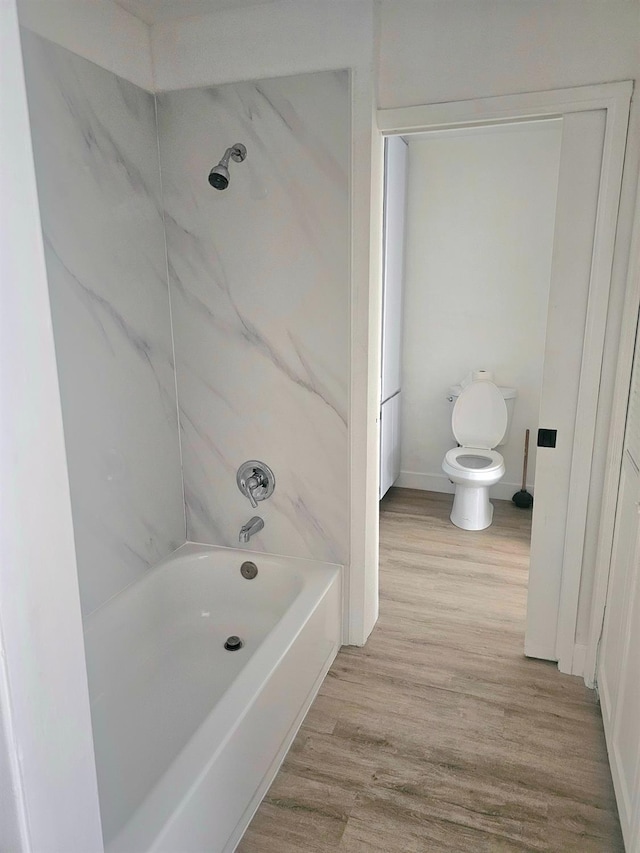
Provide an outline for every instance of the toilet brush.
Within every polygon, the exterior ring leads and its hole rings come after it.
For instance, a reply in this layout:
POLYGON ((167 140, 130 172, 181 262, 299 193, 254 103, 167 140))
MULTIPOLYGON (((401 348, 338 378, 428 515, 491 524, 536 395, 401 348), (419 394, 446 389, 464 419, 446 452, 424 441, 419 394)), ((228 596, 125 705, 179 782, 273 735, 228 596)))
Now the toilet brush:
POLYGON ((525 437, 523 469, 522 488, 513 495, 512 500, 517 507, 527 509, 531 508, 533 504, 533 496, 526 491, 526 481, 528 458, 529 438, 530 430, 526 429, 525 437))

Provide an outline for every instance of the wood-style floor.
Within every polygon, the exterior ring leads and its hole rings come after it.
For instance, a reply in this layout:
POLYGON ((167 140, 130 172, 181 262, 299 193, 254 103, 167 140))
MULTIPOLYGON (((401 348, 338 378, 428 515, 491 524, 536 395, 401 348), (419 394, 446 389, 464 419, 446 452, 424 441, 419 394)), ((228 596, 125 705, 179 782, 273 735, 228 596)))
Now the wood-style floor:
POLYGON ((393 488, 381 505, 380 618, 365 648, 344 648, 339 654, 282 767, 237 849, 239 853, 397 853, 556 851, 560 853, 611 853, 624 852, 606 754, 601 718, 595 696, 579 678, 561 675, 553 664, 522 657, 531 513, 497 501, 493 526, 482 532, 460 531, 449 522, 451 496, 393 488))

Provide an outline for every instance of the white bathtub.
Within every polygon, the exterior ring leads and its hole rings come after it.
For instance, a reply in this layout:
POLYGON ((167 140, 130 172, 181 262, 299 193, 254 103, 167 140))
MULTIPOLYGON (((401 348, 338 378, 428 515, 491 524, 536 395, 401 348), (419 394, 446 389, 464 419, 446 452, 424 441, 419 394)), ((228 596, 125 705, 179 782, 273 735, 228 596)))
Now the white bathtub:
POLYGON ((86 619, 85 640, 105 850, 109 853, 203 853, 233 851, 280 764, 339 647, 341 638, 341 581, 340 566, 188 544, 86 619), (258 566, 258 577, 248 581, 240 575, 242 561, 253 560, 258 566), (227 652, 222 645, 229 635, 239 635, 245 643, 240 651, 227 652))

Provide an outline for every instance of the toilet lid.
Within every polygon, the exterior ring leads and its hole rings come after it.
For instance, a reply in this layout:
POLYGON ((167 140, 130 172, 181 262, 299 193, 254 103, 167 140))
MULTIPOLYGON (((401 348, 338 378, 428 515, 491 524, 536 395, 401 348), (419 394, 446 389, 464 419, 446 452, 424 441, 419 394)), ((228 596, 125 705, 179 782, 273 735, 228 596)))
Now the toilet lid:
POLYGON ((471 383, 462 390, 454 406, 452 417, 452 427, 454 436, 461 446, 482 449, 491 449, 497 446, 504 436, 507 426, 507 407, 502 393, 492 381, 480 380, 471 383))

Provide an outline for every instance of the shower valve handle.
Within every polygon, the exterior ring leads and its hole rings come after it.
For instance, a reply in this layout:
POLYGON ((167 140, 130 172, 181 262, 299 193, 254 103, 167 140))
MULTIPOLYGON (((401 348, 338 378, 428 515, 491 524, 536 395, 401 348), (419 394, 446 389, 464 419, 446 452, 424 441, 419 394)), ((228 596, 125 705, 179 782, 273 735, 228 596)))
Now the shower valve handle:
POLYGON ((251 460, 242 464, 237 473, 237 484, 240 490, 250 501, 252 508, 257 508, 257 502, 264 500, 271 496, 275 487, 275 478, 270 468, 263 463, 253 460, 251 460))
POLYGON ((261 477, 256 476, 256 472, 254 470, 254 474, 246 480, 242 479, 241 484, 243 490, 251 503, 252 508, 257 508, 257 502, 253 493, 261 484, 261 477))

